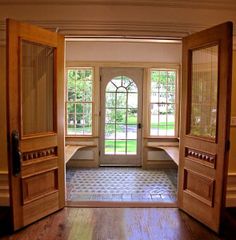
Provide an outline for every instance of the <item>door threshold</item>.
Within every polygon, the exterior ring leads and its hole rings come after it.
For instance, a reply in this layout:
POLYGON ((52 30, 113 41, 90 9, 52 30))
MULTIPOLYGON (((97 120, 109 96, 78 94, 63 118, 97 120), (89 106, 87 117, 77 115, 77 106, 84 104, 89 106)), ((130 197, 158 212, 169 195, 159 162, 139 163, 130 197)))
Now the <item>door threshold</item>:
POLYGON ((137 165, 131 164, 100 164, 99 167, 142 167, 142 165, 138 164, 137 165))
POLYGON ((177 202, 148 202, 150 201, 145 202, 123 201, 66 201, 65 207, 71 207, 90 208, 108 208, 106 207, 115 208, 160 208, 177 208, 178 205, 177 202))

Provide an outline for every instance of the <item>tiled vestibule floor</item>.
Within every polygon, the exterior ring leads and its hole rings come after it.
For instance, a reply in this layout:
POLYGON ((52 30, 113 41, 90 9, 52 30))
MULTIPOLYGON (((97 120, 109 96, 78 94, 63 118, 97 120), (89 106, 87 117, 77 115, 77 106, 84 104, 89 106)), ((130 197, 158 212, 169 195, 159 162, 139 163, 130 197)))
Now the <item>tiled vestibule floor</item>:
POLYGON ((143 170, 142 168, 132 167, 102 167, 98 168, 68 168, 66 173, 67 185, 67 201, 97 201, 140 202, 176 202, 177 184, 177 169, 151 170, 143 170))

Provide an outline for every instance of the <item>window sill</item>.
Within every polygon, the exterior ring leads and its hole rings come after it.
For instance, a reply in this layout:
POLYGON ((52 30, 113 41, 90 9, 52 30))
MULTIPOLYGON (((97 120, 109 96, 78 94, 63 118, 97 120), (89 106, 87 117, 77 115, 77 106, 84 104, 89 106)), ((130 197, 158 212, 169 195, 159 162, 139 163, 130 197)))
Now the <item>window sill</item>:
POLYGON ((144 138, 144 139, 152 141, 156 141, 165 142, 165 141, 170 142, 179 142, 179 137, 175 136, 168 137, 166 136, 161 137, 159 136, 147 136, 145 137, 144 138))
POLYGON ((67 135, 66 134, 65 139, 69 140, 67 139, 86 139, 99 138, 98 136, 92 135, 80 135, 82 136, 78 135, 67 135))

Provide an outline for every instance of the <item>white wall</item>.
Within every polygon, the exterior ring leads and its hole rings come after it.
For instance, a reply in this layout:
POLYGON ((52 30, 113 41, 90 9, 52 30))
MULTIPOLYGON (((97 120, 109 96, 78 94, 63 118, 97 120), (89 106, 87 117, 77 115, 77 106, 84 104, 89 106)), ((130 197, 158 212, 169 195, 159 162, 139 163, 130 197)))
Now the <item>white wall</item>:
POLYGON ((181 63, 182 45, 177 43, 164 43, 145 43, 123 42, 66 42, 66 61, 108 61, 139 62, 154 62, 177 63, 181 63))

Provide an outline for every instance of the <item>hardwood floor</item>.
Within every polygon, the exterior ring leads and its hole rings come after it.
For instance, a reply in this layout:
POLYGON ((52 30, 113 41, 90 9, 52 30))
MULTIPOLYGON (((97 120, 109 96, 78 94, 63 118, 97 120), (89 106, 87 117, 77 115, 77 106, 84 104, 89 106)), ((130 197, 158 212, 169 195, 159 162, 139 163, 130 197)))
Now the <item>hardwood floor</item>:
POLYGON ((0 239, 5 240, 11 239, 24 240, 94 240, 172 240, 216 240, 225 239, 219 237, 208 229, 184 213, 175 208, 90 208, 64 208, 64 209, 41 220, 17 232, 10 236, 5 236, 0 239))

